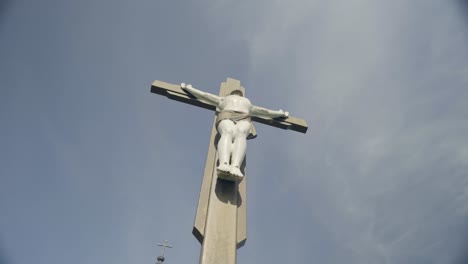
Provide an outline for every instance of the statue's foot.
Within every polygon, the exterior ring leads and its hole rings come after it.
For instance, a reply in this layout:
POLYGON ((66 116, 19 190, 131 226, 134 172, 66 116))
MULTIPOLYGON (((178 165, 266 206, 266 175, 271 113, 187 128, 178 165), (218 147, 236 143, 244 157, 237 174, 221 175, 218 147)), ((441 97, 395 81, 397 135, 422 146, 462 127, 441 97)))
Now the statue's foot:
POLYGON ((242 179, 244 176, 239 167, 233 166, 232 165, 230 172, 231 175, 235 176, 238 180, 242 180, 242 179))
POLYGON ((217 168, 218 172, 225 173, 229 173, 231 168, 229 164, 223 163, 225 164, 220 164, 217 168))
POLYGON ((220 164, 217 168, 218 179, 219 178, 226 180, 233 181, 231 178, 230 173, 230 168, 229 164, 220 164))
POLYGON ((232 167, 227 164, 222 164, 217 168, 218 178, 220 178, 220 179, 234 182, 238 180, 242 180, 243 176, 243 175, 239 169, 235 170, 235 167, 232 167), (235 173, 233 175, 233 171, 234 169, 235 173))

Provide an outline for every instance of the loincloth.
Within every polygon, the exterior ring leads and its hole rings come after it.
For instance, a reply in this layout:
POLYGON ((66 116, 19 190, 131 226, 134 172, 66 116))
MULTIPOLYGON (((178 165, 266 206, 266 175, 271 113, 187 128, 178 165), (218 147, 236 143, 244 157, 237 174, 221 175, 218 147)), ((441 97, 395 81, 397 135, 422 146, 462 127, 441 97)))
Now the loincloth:
POLYGON ((225 110, 220 112, 219 112, 216 119, 216 125, 217 125, 223 120, 227 119, 233 121, 236 125, 238 121, 245 120, 251 122, 250 114, 246 113, 233 111, 225 110))
POLYGON ((252 124, 250 115, 247 113, 240 112, 228 110, 224 110, 222 111, 217 113, 216 120, 216 127, 217 129, 219 123, 223 120, 230 120, 236 124, 240 121, 244 120, 249 122, 250 124, 250 130, 249 134, 247 138, 250 139, 254 138, 258 135, 256 135, 256 131, 252 124))

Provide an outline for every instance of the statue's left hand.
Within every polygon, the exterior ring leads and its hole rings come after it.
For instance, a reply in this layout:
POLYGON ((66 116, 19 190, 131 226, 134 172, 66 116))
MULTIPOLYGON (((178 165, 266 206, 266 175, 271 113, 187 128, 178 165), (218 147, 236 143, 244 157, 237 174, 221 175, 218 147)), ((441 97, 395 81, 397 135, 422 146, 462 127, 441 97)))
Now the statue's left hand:
POLYGON ((283 118, 287 118, 289 116, 289 112, 285 111, 284 111, 281 109, 278 111, 283 115, 279 117, 283 118))

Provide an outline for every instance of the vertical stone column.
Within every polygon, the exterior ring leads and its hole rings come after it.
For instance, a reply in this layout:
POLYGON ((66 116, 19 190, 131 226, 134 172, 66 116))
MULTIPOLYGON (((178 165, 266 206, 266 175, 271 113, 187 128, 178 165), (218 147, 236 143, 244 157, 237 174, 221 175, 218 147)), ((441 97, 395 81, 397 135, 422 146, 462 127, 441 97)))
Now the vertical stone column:
MULTIPOLYGON (((243 246, 246 239, 246 178, 239 183, 230 182, 218 179, 216 168, 217 156, 216 146, 218 138, 214 120, 208 153, 195 221, 193 233, 202 245, 200 260, 200 264, 236 264, 236 250, 243 246)), ((228 78, 227 81, 221 84, 220 96, 225 96, 229 94, 234 90, 242 90, 245 95, 245 89, 240 86, 240 81, 228 78)), ((245 175, 245 159, 241 169, 245 175)))

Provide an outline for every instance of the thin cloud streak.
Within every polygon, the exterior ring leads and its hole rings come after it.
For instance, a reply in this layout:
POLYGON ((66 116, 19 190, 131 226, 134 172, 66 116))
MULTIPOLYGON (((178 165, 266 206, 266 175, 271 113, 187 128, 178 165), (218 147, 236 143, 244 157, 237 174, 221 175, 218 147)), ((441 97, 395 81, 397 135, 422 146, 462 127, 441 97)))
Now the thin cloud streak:
POLYGON ((265 15, 260 14, 259 23, 251 31, 252 77, 259 68, 261 76, 271 74, 279 87, 286 87, 290 90, 287 105, 292 105, 298 114, 306 110, 306 118, 312 123, 309 133, 311 140, 305 144, 298 138, 293 148, 285 144, 294 173, 282 183, 303 195, 309 210, 318 212, 322 228, 331 229, 337 245, 348 244, 353 262, 403 263, 432 259, 431 263, 446 263, 454 260, 463 251, 464 241, 467 197, 466 192, 468 169, 466 155, 468 126, 464 120, 468 113, 465 71, 468 54, 464 26, 453 3, 406 3, 399 1, 386 4, 367 1, 352 1, 324 4, 317 1, 295 1, 288 6, 275 2, 266 7, 265 15), (463 232, 458 234, 447 229, 446 224, 463 232))
POLYGON ((468 183, 467 102, 468 66, 467 35, 465 23, 455 2, 361 1, 258 1, 251 3, 232 1, 185 3, 174 1, 121 1, 111 2, 14 2, 4 25, 0 67, 5 86, 0 115, 4 128, 0 140, 3 148, 1 208, 9 212, 0 221, 5 254, 14 262, 48 263, 65 259, 77 263, 120 263, 153 261, 159 252, 154 245, 166 238, 176 246, 168 254, 168 262, 181 263, 196 262, 200 248, 191 231, 213 114, 148 93, 153 78, 171 82, 190 82, 204 90, 216 93, 220 82, 229 76, 240 79, 253 103, 266 107, 288 109, 291 114, 308 120, 310 127, 306 135, 258 125, 259 137, 248 144, 248 242, 239 252, 239 263, 268 263, 286 259, 292 263, 452 263, 465 259, 468 207, 468 183))

